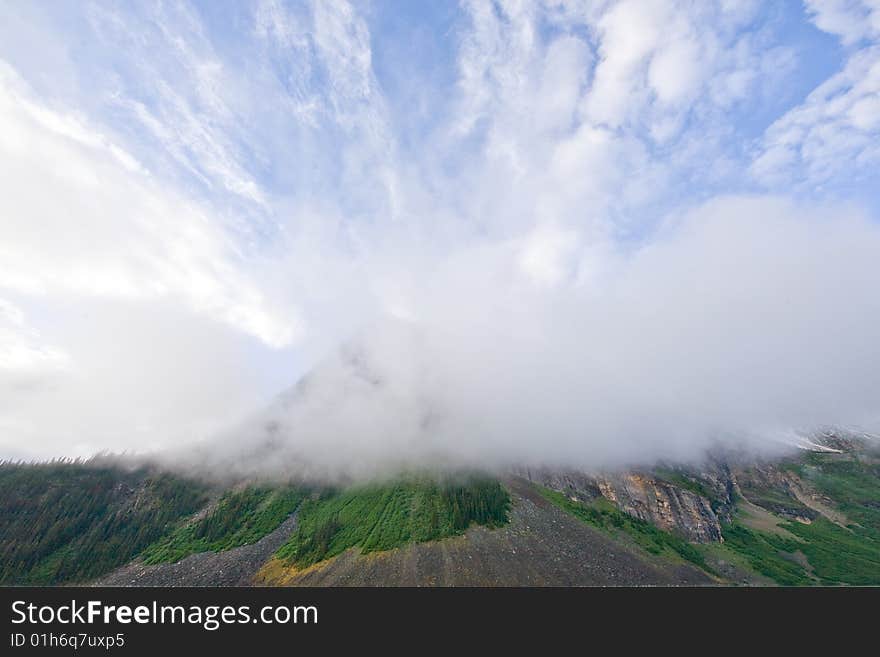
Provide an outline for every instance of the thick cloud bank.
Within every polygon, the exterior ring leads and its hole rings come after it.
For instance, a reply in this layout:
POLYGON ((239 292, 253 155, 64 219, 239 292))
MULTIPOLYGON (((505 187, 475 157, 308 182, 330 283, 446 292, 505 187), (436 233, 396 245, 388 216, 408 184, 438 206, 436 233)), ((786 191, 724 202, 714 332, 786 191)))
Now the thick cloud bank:
POLYGON ((405 319, 379 321, 323 363, 265 413, 211 445, 200 460, 241 473, 279 473, 301 469, 314 474, 370 474, 387 468, 443 464, 500 467, 521 463, 605 468, 664 459, 695 459, 717 445, 768 452, 794 446, 799 436, 829 423, 878 427, 880 390, 880 294, 880 227, 857 215, 829 209, 807 209, 779 199, 731 198, 711 202, 665 227, 650 245, 628 253, 594 253, 573 262, 562 248, 544 263, 568 274, 551 286, 528 275, 528 244, 514 242, 457 253, 416 280, 405 319))

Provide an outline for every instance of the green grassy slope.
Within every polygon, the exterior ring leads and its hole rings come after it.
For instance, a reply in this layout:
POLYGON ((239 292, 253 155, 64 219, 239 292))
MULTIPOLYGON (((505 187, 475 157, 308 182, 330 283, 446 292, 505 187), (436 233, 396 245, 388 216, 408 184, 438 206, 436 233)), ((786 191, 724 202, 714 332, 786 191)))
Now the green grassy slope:
MULTIPOLYGON (((749 503, 762 508, 771 526, 757 528, 749 522, 743 499, 735 502, 732 522, 721 524, 724 544, 692 545, 683 539, 623 513, 603 498, 587 503, 572 500, 558 491, 539 489, 543 496, 555 505, 585 522, 612 534, 623 534, 652 554, 679 557, 716 575, 719 559, 734 564, 738 568, 781 585, 880 585, 880 462, 868 454, 856 452, 848 454, 808 453, 799 460, 785 463, 782 467, 799 476, 805 486, 825 497, 823 504, 848 521, 836 523, 797 499, 782 486, 752 485, 742 489, 749 503)), ((657 475, 679 487, 713 500, 698 479, 683 476, 670 470, 658 469, 657 475)))
POLYGON ((491 526, 501 525, 507 521, 509 498, 504 488, 496 481, 482 477, 470 477, 465 479, 440 483, 424 480, 360 487, 343 491, 329 491, 317 498, 304 502, 299 514, 297 530, 288 542, 280 548, 276 555, 280 559, 301 566, 307 566, 337 555, 349 548, 357 547, 363 552, 386 550, 412 542, 429 541, 459 534, 473 523, 491 526))
MULTIPOLYGON (((799 463, 789 467, 807 484, 826 497, 836 511, 844 515, 848 521, 842 526, 814 513, 815 518, 808 524, 790 520, 777 515, 779 527, 795 537, 789 538, 748 528, 738 521, 722 527, 726 545, 746 558, 756 571, 783 585, 825 584, 880 585, 880 466, 872 459, 861 454, 846 455, 810 453, 799 463)), ((772 511, 782 507, 792 508, 800 502, 783 499, 783 493, 776 491, 769 501, 763 496, 750 500, 772 511)))

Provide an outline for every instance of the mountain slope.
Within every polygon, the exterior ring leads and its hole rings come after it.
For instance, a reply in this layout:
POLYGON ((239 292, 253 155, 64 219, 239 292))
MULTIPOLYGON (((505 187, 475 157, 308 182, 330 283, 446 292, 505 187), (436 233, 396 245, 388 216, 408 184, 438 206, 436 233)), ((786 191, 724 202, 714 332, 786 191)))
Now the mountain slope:
POLYGON ((145 468, 129 469, 98 461, 86 464, 58 462, 29 465, 0 463, 0 584, 51 584, 89 579, 129 561, 183 518, 203 507, 207 500, 207 486, 145 468))
POLYGON ((316 586, 367 585, 515 586, 520 585, 639 585, 706 584, 712 581, 707 575, 688 565, 655 558, 580 522, 551 505, 529 483, 519 479, 509 479, 504 482, 512 497, 511 522, 499 528, 472 527, 465 535, 447 540, 414 544, 388 551, 366 555, 352 549, 331 560, 306 568, 298 568, 277 558, 266 564, 256 576, 259 584, 316 586))
POLYGON ((853 585, 880 584, 880 461, 876 441, 837 433, 816 439, 816 448, 773 461, 715 457, 698 466, 665 465, 631 472, 591 473, 523 469, 496 480, 484 475, 410 476, 353 487, 321 487, 248 481, 233 484, 207 483, 145 467, 133 468, 106 460, 87 463, 0 464, 0 569, 3 584, 90 582, 118 585, 648 585, 713 584, 853 585))

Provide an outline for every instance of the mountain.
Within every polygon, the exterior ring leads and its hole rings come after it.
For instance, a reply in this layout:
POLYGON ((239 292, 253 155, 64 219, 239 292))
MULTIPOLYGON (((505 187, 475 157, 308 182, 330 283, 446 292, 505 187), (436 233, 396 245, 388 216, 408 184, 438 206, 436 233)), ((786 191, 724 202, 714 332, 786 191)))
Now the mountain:
POLYGON ((0 464, 0 584, 229 585, 853 585, 880 584, 880 445, 870 436, 837 430, 814 436, 804 448, 776 460, 747 459, 741 455, 713 455, 697 466, 666 464, 638 470, 595 473, 524 468, 495 475, 476 472, 414 473, 353 485, 251 479, 217 482, 106 457, 84 462, 8 463, 0 464))

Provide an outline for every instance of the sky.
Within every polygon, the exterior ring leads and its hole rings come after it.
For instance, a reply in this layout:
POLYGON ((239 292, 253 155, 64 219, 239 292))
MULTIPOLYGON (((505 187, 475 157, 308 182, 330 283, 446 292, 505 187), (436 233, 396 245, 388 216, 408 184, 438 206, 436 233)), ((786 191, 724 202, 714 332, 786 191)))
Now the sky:
POLYGON ((766 3, 748 0, 527 0, 420 3, 389 1, 27 2, 0 2, 0 458, 84 456, 100 450, 146 452, 208 442, 233 463, 249 448, 254 461, 310 461, 327 470, 441 459, 471 463, 529 461, 599 465, 690 455, 720 440, 766 446, 825 424, 880 427, 880 294, 880 1, 813 0, 766 3), (273 426, 272 453, 254 452, 273 426), (308 374, 312 393, 288 391, 308 374))

